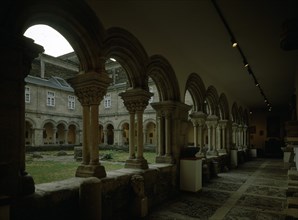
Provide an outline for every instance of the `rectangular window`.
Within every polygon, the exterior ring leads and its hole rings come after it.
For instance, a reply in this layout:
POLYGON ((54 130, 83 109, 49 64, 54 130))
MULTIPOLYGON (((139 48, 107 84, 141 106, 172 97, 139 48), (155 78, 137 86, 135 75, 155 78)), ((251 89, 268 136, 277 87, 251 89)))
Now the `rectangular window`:
POLYGON ((111 108, 111 94, 106 94, 104 97, 104 107, 107 108, 111 108))
POLYGON ((54 107, 55 105, 55 93, 50 91, 48 91, 47 94, 47 106, 51 106, 54 107))
POLYGON ((25 101, 26 103, 30 103, 31 99, 30 94, 30 88, 29 87, 25 87, 25 101))
MULTIPOLYGON (((152 103, 154 100, 154 93, 153 96, 150 98, 149 103, 152 103)), ((149 88, 149 92, 153 93, 153 87, 151 85, 149 88)))
POLYGON ((68 109, 70 109, 74 110, 75 108, 75 96, 69 95, 68 98, 68 109))

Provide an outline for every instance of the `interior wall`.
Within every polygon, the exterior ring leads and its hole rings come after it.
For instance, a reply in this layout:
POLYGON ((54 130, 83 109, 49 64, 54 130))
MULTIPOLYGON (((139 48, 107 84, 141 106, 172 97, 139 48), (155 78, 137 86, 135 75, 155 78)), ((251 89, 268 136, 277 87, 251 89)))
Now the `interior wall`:
POLYGON ((269 112, 265 109, 253 110, 250 116, 250 125, 249 129, 250 133, 250 145, 255 148, 259 149, 263 152, 269 154, 274 151, 274 147, 270 141, 273 141, 279 144, 283 147, 284 146, 285 128, 284 126, 286 121, 288 121, 290 117, 289 110, 287 106, 277 107, 273 108, 272 112, 269 112), (267 146, 265 145, 267 141, 267 146))

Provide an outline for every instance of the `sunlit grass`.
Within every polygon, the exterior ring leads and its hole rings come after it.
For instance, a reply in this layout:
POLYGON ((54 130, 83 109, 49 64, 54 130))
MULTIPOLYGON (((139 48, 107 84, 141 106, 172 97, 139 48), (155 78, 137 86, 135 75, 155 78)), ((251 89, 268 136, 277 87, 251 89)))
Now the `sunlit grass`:
MULTIPOLYGON (((32 176, 36 184, 51 182, 65 179, 70 178, 75 176, 75 172, 80 163, 73 159, 73 151, 67 151, 67 159, 58 161, 62 157, 56 156, 57 151, 49 151, 45 152, 38 152, 39 155, 43 156, 43 158, 34 158, 31 153, 27 154, 26 159, 26 171, 32 176)), ((101 163, 105 168, 106 171, 110 171, 120 169, 124 167, 124 164, 118 162, 125 162, 128 157, 128 152, 115 150, 100 150, 100 156, 106 154, 110 154, 111 158, 105 161, 101 161, 101 163)), ((148 163, 154 163, 156 154, 153 152, 144 152, 144 157, 147 159, 148 163)))

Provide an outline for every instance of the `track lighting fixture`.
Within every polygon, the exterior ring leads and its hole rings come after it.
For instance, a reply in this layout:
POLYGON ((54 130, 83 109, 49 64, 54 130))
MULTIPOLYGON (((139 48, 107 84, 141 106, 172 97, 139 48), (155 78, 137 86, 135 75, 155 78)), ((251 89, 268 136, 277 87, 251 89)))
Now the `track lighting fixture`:
POLYGON ((224 25, 230 36, 232 47, 237 49, 239 53, 242 58, 244 66, 247 70, 248 72, 253 78, 255 85, 255 86, 259 88, 262 96, 265 98, 265 102, 271 111, 271 107, 265 95, 256 78, 251 68, 251 64, 250 66, 244 54, 235 37, 235 36, 229 26, 220 9, 216 2, 216 0, 211 0, 216 10, 224 25))

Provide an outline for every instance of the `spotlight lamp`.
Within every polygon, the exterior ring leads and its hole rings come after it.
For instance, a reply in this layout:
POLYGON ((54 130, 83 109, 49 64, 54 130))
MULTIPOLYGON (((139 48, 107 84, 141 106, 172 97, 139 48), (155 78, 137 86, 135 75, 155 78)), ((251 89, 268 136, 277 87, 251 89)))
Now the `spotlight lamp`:
POLYGON ((247 61, 245 60, 242 62, 244 63, 244 67, 246 67, 246 69, 249 65, 247 61))
POLYGON ((238 44, 235 39, 232 38, 231 41, 233 49, 234 47, 235 49, 238 45, 238 44))
POLYGON ((260 92, 264 99, 265 104, 270 108, 267 110, 271 111, 271 106, 268 101, 263 91, 254 74, 251 68, 251 66, 248 62, 244 53, 242 49, 238 43, 232 31, 223 15, 218 5, 217 4, 216 0, 211 0, 219 16, 229 35, 231 42, 232 47, 237 49, 243 61, 243 64, 245 68, 247 68, 248 73, 252 76, 254 82, 256 87, 260 90, 260 92))

